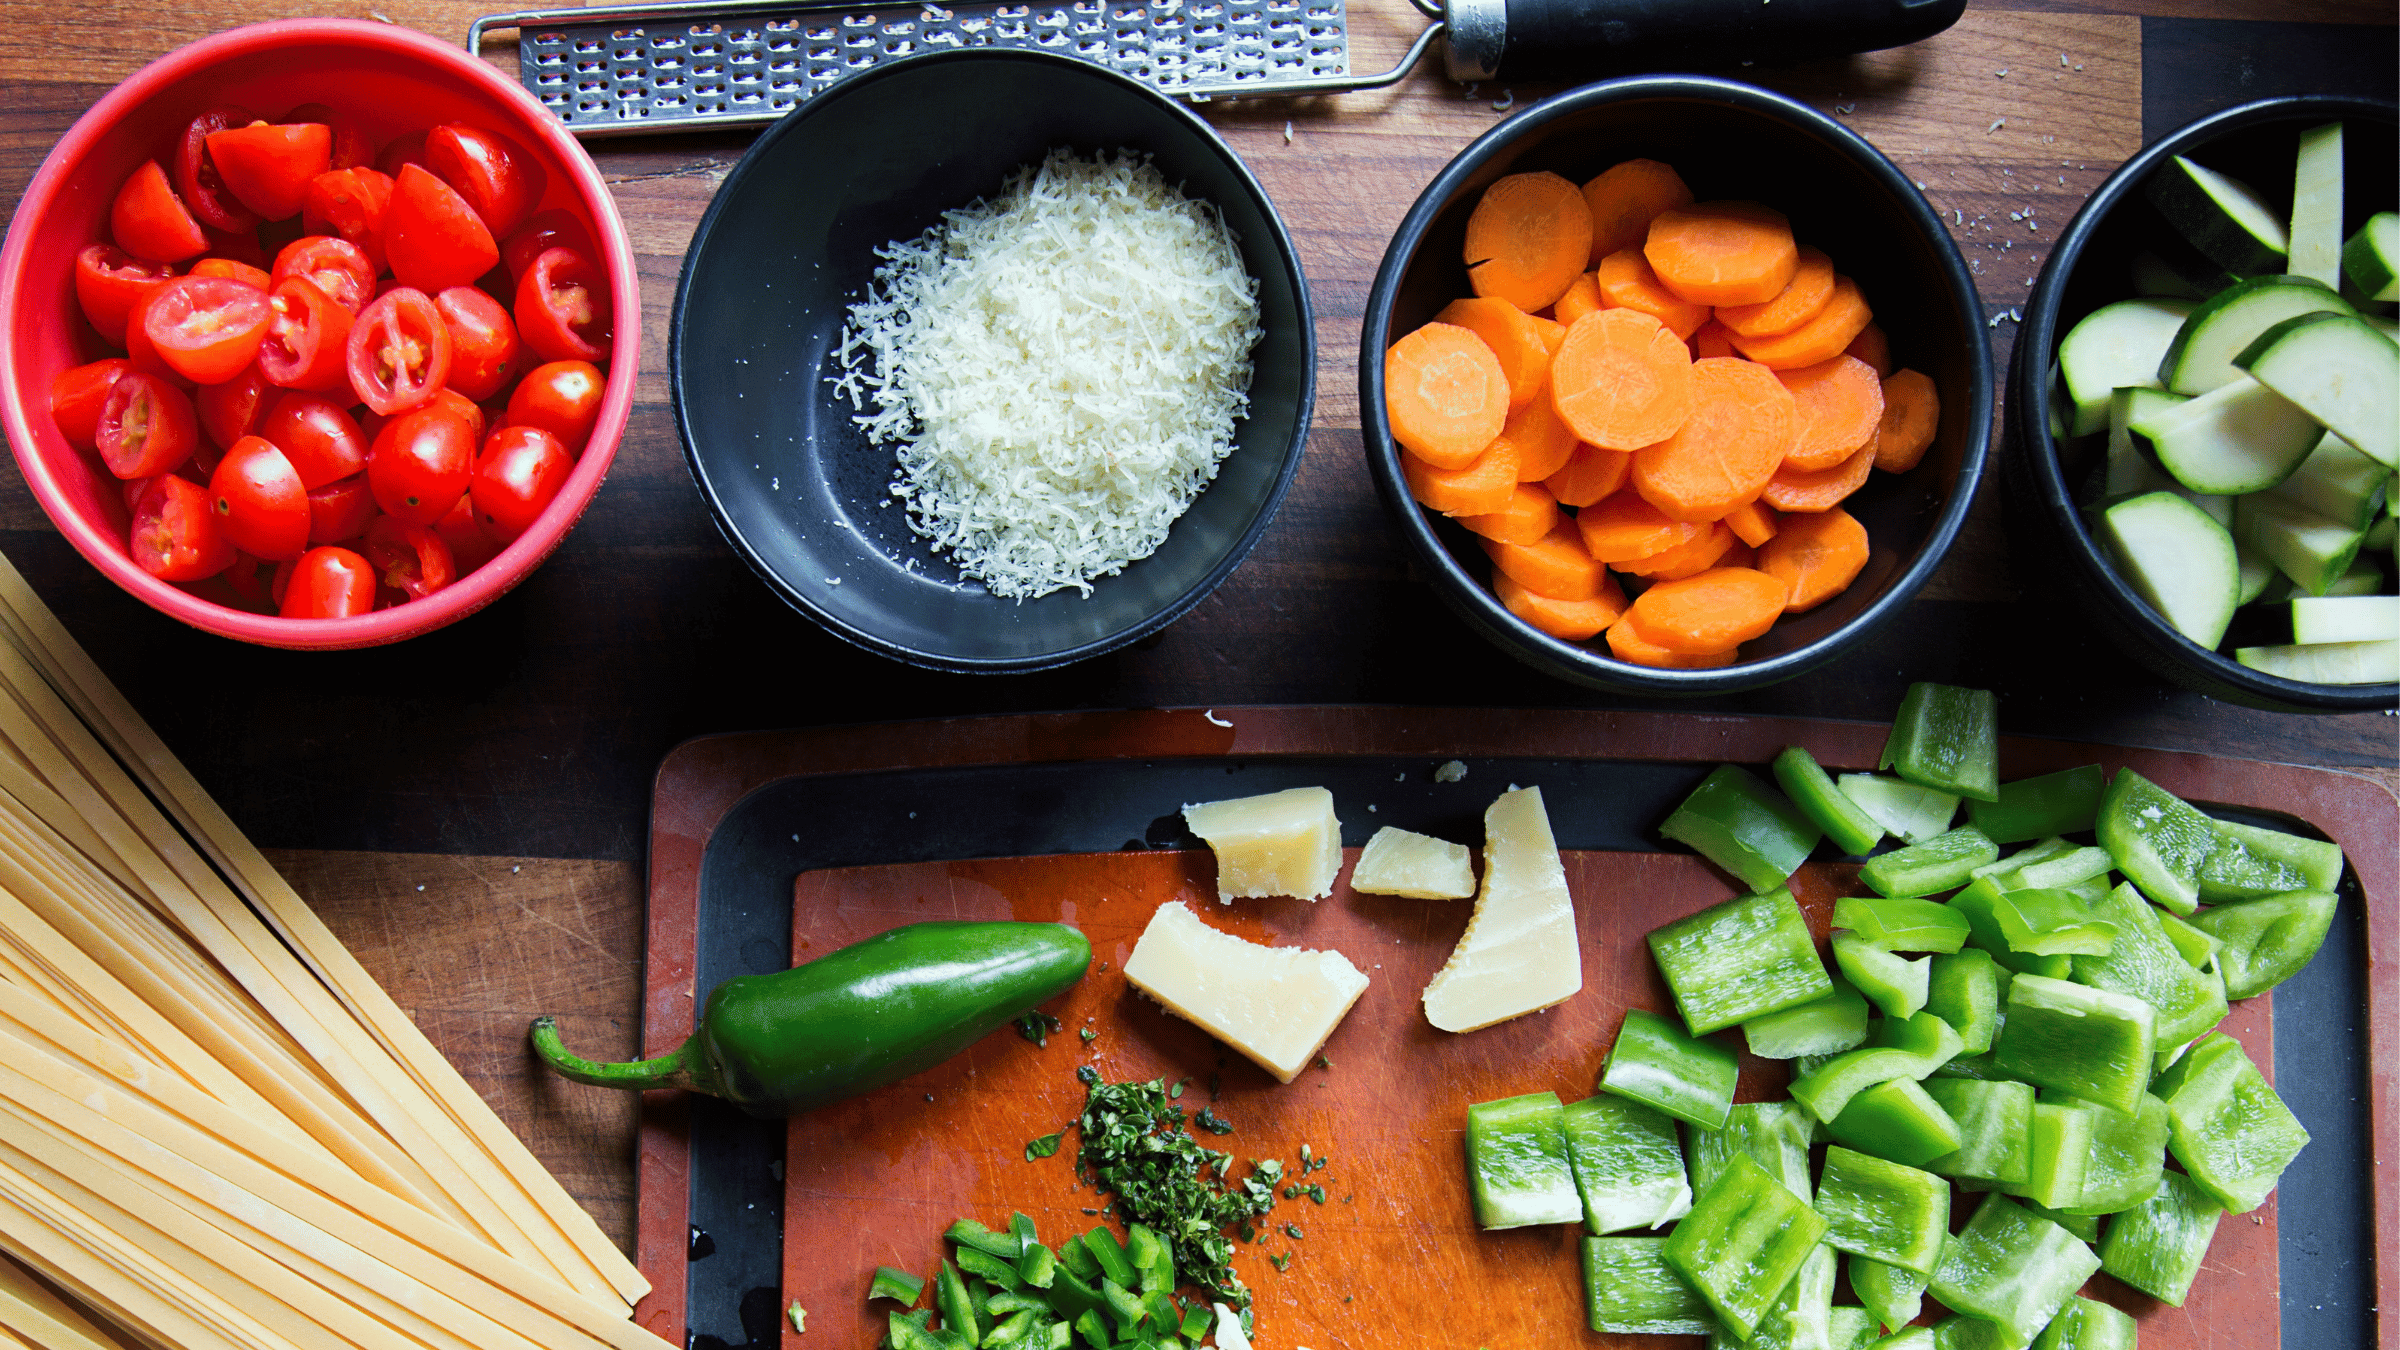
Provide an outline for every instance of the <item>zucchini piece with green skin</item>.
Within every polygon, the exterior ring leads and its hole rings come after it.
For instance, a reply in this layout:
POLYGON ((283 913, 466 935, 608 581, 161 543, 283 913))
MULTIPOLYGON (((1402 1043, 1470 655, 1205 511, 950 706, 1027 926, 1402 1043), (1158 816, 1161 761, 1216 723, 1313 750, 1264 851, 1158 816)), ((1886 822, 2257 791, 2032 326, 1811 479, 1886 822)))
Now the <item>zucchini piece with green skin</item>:
POLYGON ((1968 807, 1970 822, 1994 843, 2006 845, 2092 829, 2105 784, 2105 772, 2095 763, 2046 774, 2002 783, 1995 802, 1970 802, 1968 807))
POLYGON ((2343 203, 2343 127, 2339 121, 2310 128, 2300 133, 2295 163, 2294 186, 2288 234, 2288 273, 2307 277, 2338 289, 2340 283, 2343 203))
POLYGON ((1665 1335, 1703 1335, 1716 1326, 1707 1302, 1679 1276, 1663 1257, 1667 1238, 1635 1237, 1584 1237, 1581 1248, 1588 1323, 1593 1331, 1605 1334, 1665 1335))
POLYGON ((1705 1036, 1760 1015, 1811 1002, 1832 994, 1833 986, 1795 899, 1787 888, 1727 901, 1653 930, 1646 939, 1692 1036, 1705 1036))
POLYGON ((2129 287, 2138 297, 2202 301, 2234 279, 2195 252, 2188 255, 2190 261, 2181 267, 2170 261, 2159 251, 2146 249, 2135 252, 2128 264, 2129 287), (2201 279, 2196 280, 2186 273, 2197 273, 2201 279))
POLYGON ((1928 1282, 1928 1276, 1906 1268, 1852 1254, 1845 1262, 1845 1270, 1852 1289, 1881 1328, 1888 1333, 1895 1333, 1915 1320, 1922 1311, 1922 1298, 1928 1282))
POLYGON ((2011 983, 2006 1017, 1993 1051, 2001 1068, 2036 1086, 2051 1087, 2116 1110, 2134 1111, 2150 1079, 2156 1049, 2154 1009, 2138 998, 2033 975, 2019 975, 2011 983))
POLYGON ((1595 1236, 1636 1228, 1656 1228, 1688 1213, 1693 1196, 1674 1119, 1639 1102, 1603 1093, 1563 1107, 1562 1126, 1587 1229, 1595 1236))
POLYGON ((2237 276, 2252 277, 2284 269, 2289 251, 2289 235, 2282 217, 2249 185, 2181 155, 2154 170, 2144 183, 2145 194, 2180 235, 2218 265, 2237 276))
POLYGON ((2391 469, 2330 431, 2326 432, 2295 473, 2271 491, 2304 509, 2348 528, 2367 530, 2384 510, 2391 469))
POLYGON ((2097 473, 2097 499, 2085 504, 2091 508, 2104 508, 2114 502, 2152 491, 2178 489, 2182 486, 2158 466, 2132 428, 2135 422, 2148 420, 2190 399, 2155 388, 2127 388, 2116 390, 2109 403, 2106 422, 2107 434, 2104 456, 2097 473))
POLYGON ((2400 298, 2400 214, 2388 211, 2375 214, 2345 242, 2342 253, 2344 275, 2355 289, 2372 300, 2387 302, 2400 298))
POLYGON ((2138 1330, 2136 1319, 2111 1305, 2077 1295, 2071 1298, 2044 1330, 2031 1350, 2136 1350, 2138 1330))
POLYGON ((1739 1338, 1747 1341, 1818 1247, 1825 1231, 1825 1221, 1749 1156, 1736 1153, 1664 1244, 1665 1262, 1707 1301, 1719 1320, 1739 1338))
POLYGON ((2256 1067, 2243 1046, 2232 1037, 2217 1032, 2197 1042, 2156 1081, 2153 1092, 2167 1103, 2170 1119, 2169 1150, 2194 1182, 2232 1213, 2246 1213, 2264 1202, 2285 1169, 2310 1137, 2256 1067))
POLYGON ((1885 832, 1880 822, 1844 794, 1805 748, 1794 744, 1780 753, 1772 763, 1773 772, 1788 798, 1848 856, 1864 856, 1876 847, 1885 832))
POLYGON ((2214 650, 2231 621, 2240 588, 2239 561, 2231 532, 2176 493, 2156 492, 2115 504, 2104 513, 2103 536, 2121 574, 2146 603, 2180 634, 2200 646, 2214 650))
POLYGON ((2314 312, 2354 313, 2353 308, 2329 287, 2304 277, 2275 275, 2253 277, 2227 287, 2194 309, 2163 356, 2156 378, 2163 389, 2193 397, 2235 382, 2243 375, 2233 361, 2258 335, 2287 318, 2314 312))
POLYGON ((1944 1305, 1963 1314, 1999 1324, 2017 1345, 2029 1344, 2100 1265, 2100 1257, 2058 1225, 1995 1193, 1986 1196, 1964 1229, 1947 1244, 1929 1289, 1944 1305))
POLYGON ((2237 1000, 2261 994, 2304 968, 2325 939, 2337 908, 2337 897, 2331 891, 2301 890, 2286 894, 2210 907, 2192 916, 2192 925, 2220 942, 2217 959, 2224 978, 2226 998, 2237 1000))
POLYGON ((1739 1070, 1735 1054, 1712 1041, 1685 1035, 1671 1020, 1641 1009, 1627 1009, 1598 1083, 1599 1091, 1642 1103, 1704 1130, 1721 1130, 1731 1108, 1739 1070))
POLYGON ((2285 319, 2264 331, 2234 359, 2234 365, 2299 408, 2323 427, 2389 468, 2400 464, 2400 346, 2355 315, 2316 313, 2285 319))
POLYGON ((2180 403, 2161 406, 2129 426, 2148 441, 2162 468, 2182 487, 2194 493, 2226 496, 2265 491, 2278 485, 2297 470, 2322 438, 2324 428, 2310 412, 2244 372, 2237 378, 2180 403))
POLYGON ((2292 645, 2236 648, 2235 657, 2240 664, 2272 675, 2306 683, 2344 685, 2400 682, 2400 641, 2375 641, 2304 646, 2292 645))
POLYGON ((1486 1230, 1575 1222, 1583 1217, 1582 1203, 1575 1185, 1564 1136, 1562 1107, 1555 1093, 1543 1092, 1469 1106, 1466 1136, 1468 1161, 1477 1221, 1486 1230))
POLYGON ((1826 1244, 1854 1256, 1930 1277, 1949 1229, 1951 1188, 1946 1180, 1932 1173, 1838 1145, 1828 1149, 1814 1209, 1827 1221, 1826 1244))
POLYGON ((1991 691, 1920 681, 1911 684, 1894 718, 1894 724, 1882 750, 1878 768, 1893 770, 1905 781, 1966 798, 1997 801, 1997 698, 1991 691))
POLYGON ((2300 590, 2312 595, 2324 595, 2347 573, 2364 542, 2365 531, 2354 530, 2271 493, 2243 496, 2236 501, 2235 536, 2271 560, 2300 590))
POLYGON ((1866 999, 1844 979, 1834 979, 1834 993, 1825 999, 1748 1019, 1741 1024, 1747 1048, 1752 1055, 1768 1059, 1794 1059, 1807 1055, 1829 1055, 1852 1049, 1863 1043, 1868 1031, 1868 1005, 1866 999))
POLYGON ((1912 844, 1925 842, 1945 832, 1954 818, 1961 798, 1956 794, 1925 787, 1883 774, 1853 773, 1841 775, 1837 783, 1842 792, 1892 834, 1912 844))
POLYGON ((2059 344, 2058 363, 2072 408, 2067 434, 2081 436, 2100 430, 2106 425, 2110 400, 2117 389, 2156 384, 2161 361, 2195 305, 2183 300, 2140 298, 2106 304, 2079 320, 2059 344))
POLYGON ((2347 596, 2339 597, 2299 597, 2290 602, 2295 642, 2302 645, 2372 641, 2400 640, 2400 596, 2347 596))
POLYGON ((2154 1195, 2112 1219, 2100 1250, 2101 1268, 2125 1283, 2172 1306, 2182 1306, 2226 1209, 2183 1174, 2168 1172, 2154 1195))

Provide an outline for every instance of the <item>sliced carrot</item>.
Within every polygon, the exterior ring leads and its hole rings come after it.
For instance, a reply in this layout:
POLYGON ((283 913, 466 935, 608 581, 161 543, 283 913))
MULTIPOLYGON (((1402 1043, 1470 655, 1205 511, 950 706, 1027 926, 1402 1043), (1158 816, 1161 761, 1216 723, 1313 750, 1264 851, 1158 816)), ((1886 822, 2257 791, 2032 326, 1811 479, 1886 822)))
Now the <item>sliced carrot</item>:
POLYGON ((1845 590, 1862 570, 1871 555, 1867 532, 1857 520, 1839 508, 1787 518, 1777 536, 1758 551, 1758 568, 1786 587, 1785 613, 1798 613, 1811 609, 1845 590))
POLYGON ((1690 338, 1695 359, 1734 357, 1740 355, 1733 345, 1731 332, 1713 318, 1710 322, 1702 325, 1690 338))
POLYGON ((1606 307, 1635 309, 1655 316, 1681 339, 1688 339, 1710 318, 1710 307, 1684 301, 1663 286, 1639 249, 1627 248, 1602 259, 1594 274, 1600 295, 1606 307))
POLYGON ((1554 319, 1561 325, 1569 325, 1584 315, 1604 307, 1594 273, 1580 273, 1553 306, 1554 319))
POLYGON ((1670 650, 1696 655, 1726 651, 1767 632, 1783 611, 1790 592, 1786 582, 1756 570, 1718 567, 1681 580, 1660 582, 1645 590, 1628 611, 1638 616, 1639 634, 1670 650))
POLYGON ((1890 357, 1888 340, 1880 326, 1870 322, 1858 335, 1845 350, 1845 354, 1855 357, 1874 369, 1879 378, 1889 376, 1893 369, 1890 357))
POLYGON ((1623 248, 1641 246, 1654 218, 1665 210, 1691 205, 1694 196, 1673 168, 1655 160, 1637 159, 1616 164, 1584 185, 1582 191, 1593 221, 1593 237, 1587 266, 1596 268, 1601 259, 1623 248))
POLYGON ((1722 307, 1717 319, 1731 332, 1750 337, 1764 337, 1788 333, 1814 317, 1832 297, 1836 277, 1830 257, 1810 246, 1797 247, 1798 266, 1787 286, 1772 299, 1758 304, 1722 307))
POLYGON ((1673 521, 1633 491, 1621 491, 1580 512, 1575 522, 1587 551, 1602 563, 1617 564, 1647 558, 1706 535, 1707 524, 1673 521))
POLYGON ((1712 358, 1692 364, 1693 404, 1691 414, 1674 434, 1635 453, 1631 484, 1640 495, 1670 519, 1693 522, 1716 521, 1760 492, 1782 463, 1798 432, 1792 394, 1764 366, 1734 358, 1712 358))
POLYGON ((1696 538, 1648 557, 1612 565, 1616 570, 1650 578, 1655 581, 1673 580, 1697 574, 1715 565, 1737 542, 1733 533, 1720 522, 1713 522, 1704 527, 1706 532, 1696 538))
POLYGON ((1560 518, 1555 498, 1539 484, 1519 482, 1505 505, 1492 513, 1458 516, 1459 523, 1476 534, 1505 543, 1524 544, 1535 542, 1550 532, 1560 518))
POLYGON ((1572 325, 1552 365, 1552 398, 1558 414, 1582 441, 1610 450, 1633 450, 1667 438, 1682 424, 1692 405, 1691 357, 1681 340, 1656 318, 1640 311, 1619 308, 1588 313, 1572 325))
POLYGON ((1832 467, 1819 470, 1796 469, 1788 459, 1761 491, 1760 501, 1783 513, 1818 513, 1833 509, 1864 484, 1875 463, 1876 447, 1871 442, 1858 448, 1850 457, 1832 467))
POLYGON ((1736 652, 1730 648, 1716 653, 1693 655, 1670 650, 1644 635, 1629 607, 1619 621, 1607 629, 1607 638, 1612 654, 1618 659, 1633 664, 1656 668, 1699 669, 1719 668, 1733 663, 1736 652))
POLYGON ((1469 328, 1431 322, 1401 338, 1386 351, 1386 409, 1395 439, 1430 466, 1452 470, 1467 466, 1500 434, 1510 406, 1507 376, 1489 344, 1469 328))
POLYGON ((1480 456, 1461 469, 1442 469, 1409 454, 1402 454, 1402 465, 1412 496, 1425 507, 1450 516, 1482 515, 1503 509, 1516 489, 1517 450, 1505 437, 1495 437, 1480 456))
POLYGON ((1884 408, 1876 457, 1876 467, 1892 472, 1904 472, 1916 466, 1933 441, 1941 417, 1938 389, 1930 377, 1910 369, 1901 369, 1883 381, 1884 408))
POLYGON ((1536 395, 1547 375, 1553 349, 1544 332, 1547 322, 1532 316, 1504 299, 1475 297, 1456 299, 1435 316, 1434 322, 1464 327, 1478 335, 1497 356, 1509 388, 1508 405, 1511 410, 1520 408, 1536 395))
POLYGON ((1497 568, 1491 580, 1496 596, 1510 612, 1542 632, 1572 643, 1588 640, 1619 620, 1628 602, 1614 578, 1604 574, 1598 595, 1582 600, 1564 600, 1534 593, 1497 568))
POLYGON ((1798 252, 1785 215, 1753 202, 1721 201, 1668 210, 1653 219, 1642 249, 1667 289, 1687 301, 1714 306, 1739 306, 1772 301, 1790 284, 1798 268, 1798 252))
POLYGON ((1567 462, 1544 480, 1560 504, 1583 508, 1619 492, 1629 478, 1632 459, 1631 452, 1608 450, 1577 441, 1567 462))
POLYGON ((1569 181, 1551 172, 1506 175, 1487 188, 1469 216, 1463 249, 1471 287, 1477 296, 1504 298, 1528 313, 1552 305, 1589 263, 1592 217, 1581 192, 1569 181))
POLYGON ((1558 417, 1545 387, 1522 407, 1512 410, 1500 433, 1519 450, 1518 474, 1520 482, 1534 482, 1548 478, 1568 462, 1579 442, 1573 432, 1558 417))
POLYGON ((1815 317, 1788 333, 1752 339, 1735 332, 1733 343, 1749 359, 1779 369, 1791 369, 1814 365, 1840 355, 1873 318, 1856 284, 1849 277, 1836 277, 1834 293, 1815 317))
POLYGON ((1778 517, 1772 509, 1754 501, 1736 507, 1724 517, 1724 522, 1744 545, 1756 547, 1771 539, 1778 530, 1778 517))
POLYGON ((1784 467, 1797 470, 1821 470, 1839 465, 1876 435, 1883 415, 1882 383, 1867 363, 1844 354, 1816 365, 1775 372, 1778 379, 1793 393, 1799 422, 1799 438, 1784 467))
POLYGON ((1587 552, 1572 522, 1561 518, 1548 535, 1530 544, 1512 544, 1486 539, 1482 544, 1496 567, 1530 591, 1555 599, 1574 601, 1590 600, 1613 588, 1605 567, 1587 552))

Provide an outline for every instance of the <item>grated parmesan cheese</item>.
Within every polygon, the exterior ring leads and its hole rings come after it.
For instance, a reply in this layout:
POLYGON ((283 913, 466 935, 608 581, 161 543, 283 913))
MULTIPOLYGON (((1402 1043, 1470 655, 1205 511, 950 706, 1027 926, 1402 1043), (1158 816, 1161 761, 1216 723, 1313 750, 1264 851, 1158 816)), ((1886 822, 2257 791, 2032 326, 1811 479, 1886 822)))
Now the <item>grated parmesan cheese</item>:
POLYGON ((952 212, 920 238, 884 245, 869 295, 850 309, 832 381, 873 443, 898 445, 892 494, 906 503, 912 529, 996 595, 1020 600, 1090 583, 1154 552, 1230 451, 1235 419, 1247 411, 1252 349, 1260 337, 1257 291, 1232 234, 1212 205, 1183 197, 1151 164, 1128 153, 1085 160, 1061 148, 1014 176, 998 199, 952 212))

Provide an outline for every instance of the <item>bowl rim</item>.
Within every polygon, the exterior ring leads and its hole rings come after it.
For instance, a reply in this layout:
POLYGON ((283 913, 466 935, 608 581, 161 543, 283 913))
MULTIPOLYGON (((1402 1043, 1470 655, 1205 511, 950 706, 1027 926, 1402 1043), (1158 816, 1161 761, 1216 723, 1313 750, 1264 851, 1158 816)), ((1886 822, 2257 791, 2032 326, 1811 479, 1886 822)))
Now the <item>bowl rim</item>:
POLYGON ((2056 438, 2050 433, 2050 353, 2055 352, 2059 316, 2075 265, 2110 211, 2134 193, 2157 165, 2231 132, 2283 121, 2315 121, 2360 116, 2400 123, 2400 105, 2387 101, 2339 95, 2304 94, 2272 97, 2235 105, 2184 124, 2128 159, 2090 195, 2056 240, 2024 308, 2009 375, 2010 437, 2018 463, 2030 473, 2043 511, 2071 542, 2072 570, 2114 619, 2144 636, 2146 649, 2202 671, 2206 677, 2255 701, 2318 712, 2368 711, 2400 704, 2400 684, 2330 685, 2301 682, 2255 670, 2191 640, 2168 625, 2101 557, 2100 548, 2064 480, 2056 438))
POLYGON ((1094 62, 1043 51, 1000 47, 973 47, 926 52, 875 65, 807 100, 760 134, 715 191, 685 253, 671 309, 668 344, 669 400, 687 467, 720 533, 750 568, 783 601, 835 635, 867 651, 914 666, 952 673, 1024 674, 1072 664, 1122 648, 1164 628, 1205 599, 1243 562, 1278 514, 1313 432, 1318 350, 1312 297, 1299 252, 1275 203, 1245 163, 1206 120, 1151 85, 1094 62), (880 82, 955 63, 1007 61, 1051 67, 1059 73, 1117 84, 1170 116, 1222 162, 1255 201, 1269 227, 1271 251, 1289 273, 1303 346, 1303 377, 1294 430, 1268 494, 1243 533, 1200 579, 1141 622, 1100 638, 1028 656, 974 658, 922 650, 877 635, 848 622, 815 601, 808 590, 770 569, 739 530, 702 464, 683 391, 686 310, 696 261, 736 190, 783 138, 796 134, 814 110, 880 82))
POLYGON ((612 196, 592 160, 560 122, 514 81, 475 57, 426 34, 395 25, 348 18, 299 18, 267 21, 222 31, 162 54, 107 92, 81 115, 45 156, 19 203, 0 251, 0 284, 13 296, 22 290, 8 282, 24 274, 35 226, 57 197, 70 170, 127 112, 220 61, 291 46, 352 46, 420 60, 521 112, 522 124, 502 129, 514 136, 535 136, 565 170, 595 227, 597 244, 610 268, 615 333, 601 408, 589 442, 560 493, 574 509, 550 512, 479 568, 431 596, 365 615, 335 619, 295 619, 231 609, 152 577, 132 562, 122 541, 74 515, 60 478, 31 450, 35 423, 13 373, 20 359, 11 322, 0 326, 0 413, 23 477, 59 532, 108 578, 148 606, 201 631, 262 645, 293 649, 348 649, 399 641, 452 623, 498 599, 548 559, 580 519, 605 477, 630 417, 639 364, 641 326, 639 285, 630 241, 612 196))
POLYGON ((1987 459, 1995 395, 1991 350, 1982 333, 1965 335, 1970 374, 1958 481, 1914 559, 1881 594, 1839 627, 1800 647, 1762 659, 1709 670, 1658 669, 1625 663, 1602 651, 1544 634, 1511 613, 1452 557, 1405 486, 1384 408, 1382 355, 1406 260, 1454 192, 1513 140, 1538 126, 1597 105, 1648 99, 1721 103, 1793 122, 1848 156, 1889 191, 1908 220, 1933 242, 1937 268, 1962 314, 1980 315, 1985 308, 1961 253, 1923 194, 1888 157, 1852 129, 1796 100, 1741 81, 1696 75, 1656 75, 1603 80, 1568 91, 1495 126, 1458 153, 1420 194, 1393 236, 1372 285, 1362 324, 1359 375, 1364 448, 1380 494, 1418 558, 1437 571, 1436 588, 1477 634, 1547 674, 1604 691, 1649 696, 1695 696, 1741 692, 1790 679, 1839 658, 1843 648, 1890 620, 1928 580, 1946 555, 1968 514, 1987 459))

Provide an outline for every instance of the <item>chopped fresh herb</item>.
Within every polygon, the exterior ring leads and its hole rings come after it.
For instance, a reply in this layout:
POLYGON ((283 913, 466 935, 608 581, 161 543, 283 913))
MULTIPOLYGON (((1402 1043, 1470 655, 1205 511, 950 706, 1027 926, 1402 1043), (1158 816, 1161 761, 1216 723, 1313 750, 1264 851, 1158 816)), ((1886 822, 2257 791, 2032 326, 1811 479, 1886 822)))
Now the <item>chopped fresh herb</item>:
POLYGON ((1101 1212, 1098 1208, 1084 1207, 1081 1212, 1087 1216, 1098 1216, 1101 1212))
POLYGON ((1059 1018, 1035 1008, 1016 1020, 1015 1025, 1025 1038, 1040 1047, 1046 1048, 1048 1035, 1060 1031, 1062 1024, 1059 1018))
POLYGON ((1293 1254, 1285 1251, 1268 1255, 1269 1262, 1280 1272, 1288 1270, 1293 1254))
POLYGON ((1089 1026, 1079 1029, 1079 1035, 1084 1043, 1088 1045, 1097 1039, 1097 1033, 1089 1026))
POLYGON ((1060 1147, 1063 1131, 1035 1138, 1025 1145, 1025 1159, 1029 1162, 1055 1155, 1060 1147))
POLYGON ((1088 1087, 1096 1086, 1100 1081, 1100 1077, 1096 1069, 1088 1064, 1077 1067, 1076 1078, 1088 1087))
POLYGON ((1217 1135, 1232 1134, 1234 1127, 1231 1122, 1216 1114, 1211 1107, 1203 1106, 1194 1117, 1195 1123, 1217 1135))
POLYGON ((1326 1203, 1327 1193, 1321 1184, 1313 1184, 1305 1191, 1315 1203, 1321 1206, 1326 1203))
POLYGON ((1354 1194, 1344 1195, 1342 1202, 1348 1204, 1354 1201, 1354 1194))
POLYGON ((1330 1070, 1333 1066, 1329 1058, 1321 1054, 1316 1057, 1316 1066, 1321 1069, 1330 1070))
POLYGON ((1295 1184, 1286 1186, 1283 1191, 1283 1198, 1287 1200, 1296 1199, 1300 1193, 1300 1188, 1295 1184))
POLYGON ((1246 1222, 1241 1225, 1239 1232, 1240 1240, 1244 1242, 1256 1242, 1258 1235, 1258 1230, 1254 1224, 1246 1222))
POLYGON ((1184 1095, 1189 1079, 1183 1079, 1177 1081, 1168 1092, 1169 1098, 1173 1100, 1179 1100, 1184 1095))
MULTIPOLYGON (((1099 1188, 1114 1194, 1113 1206, 1130 1222, 1146 1225, 1170 1248, 1176 1270, 1232 1307, 1248 1308, 1252 1296, 1231 1267, 1233 1247, 1225 1232, 1271 1212, 1283 1171, 1279 1161, 1253 1162, 1249 1175, 1236 1181, 1231 1176, 1231 1155, 1201 1146, 1186 1130, 1186 1113, 1169 1094, 1164 1080, 1106 1085, 1087 1064, 1077 1074, 1087 1087, 1087 1102, 1077 1124, 1081 1137, 1077 1168, 1099 1188)), ((1231 1124, 1203 1108, 1196 1122, 1220 1134, 1230 1132, 1231 1124)))
POLYGON ((1312 1158, 1312 1147, 1304 1142, 1299 1148, 1298 1155, 1305 1168, 1312 1158))
POLYGON ((1295 1224, 1287 1222, 1284 1226, 1284 1233, 1294 1240, 1304 1240, 1304 1232, 1295 1224))

